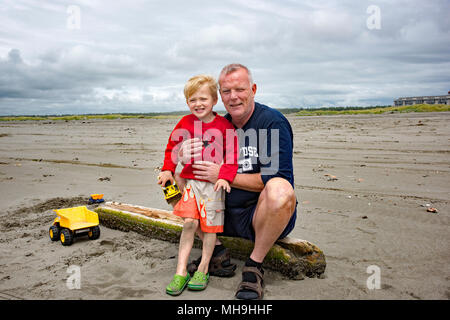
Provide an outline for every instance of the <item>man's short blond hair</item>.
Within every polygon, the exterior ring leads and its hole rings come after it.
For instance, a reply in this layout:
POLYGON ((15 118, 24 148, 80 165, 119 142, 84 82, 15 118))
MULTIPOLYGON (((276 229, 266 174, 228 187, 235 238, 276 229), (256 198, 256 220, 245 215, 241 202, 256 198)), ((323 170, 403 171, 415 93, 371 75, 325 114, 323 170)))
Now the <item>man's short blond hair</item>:
POLYGON ((248 75, 249 82, 252 87, 253 83, 253 78, 251 73, 249 69, 244 65, 237 63, 231 63, 233 64, 226 65, 221 71, 219 75, 219 82, 222 77, 223 76, 227 75, 240 69, 245 69, 248 75))
POLYGON ((188 80, 184 88, 184 94, 187 101, 196 91, 197 91, 205 84, 207 84, 210 92, 213 99, 216 100, 218 99, 218 86, 216 81, 212 76, 201 74, 203 75, 198 75, 194 76, 188 80))

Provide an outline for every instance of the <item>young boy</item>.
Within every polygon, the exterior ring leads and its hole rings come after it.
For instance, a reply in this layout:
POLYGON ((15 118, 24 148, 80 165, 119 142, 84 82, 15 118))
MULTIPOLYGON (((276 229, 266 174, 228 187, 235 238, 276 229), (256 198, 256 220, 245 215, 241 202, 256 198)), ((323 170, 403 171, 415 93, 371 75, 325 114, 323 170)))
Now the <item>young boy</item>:
POLYGON ((200 138, 203 142, 202 154, 201 159, 196 159, 184 165, 179 177, 186 179, 182 199, 174 206, 174 213, 184 218, 183 230, 181 234, 176 274, 165 290, 170 295, 180 295, 186 286, 192 290, 202 290, 206 288, 209 278, 208 267, 214 248, 216 240, 216 233, 223 232, 225 191, 230 192, 230 184, 233 180, 237 172, 238 142, 234 127, 223 117, 212 111, 213 107, 218 101, 216 81, 211 76, 199 75, 191 78, 185 85, 184 94, 191 113, 181 119, 172 132, 166 148, 164 162, 158 181, 163 187, 167 181, 173 182, 173 177, 178 161, 178 150, 184 140, 192 138, 200 138), (218 180, 215 184, 206 181, 194 179, 192 164, 197 160, 210 161, 221 164, 218 180), (192 248, 197 229, 201 230, 197 232, 203 235, 202 258, 197 270, 191 278, 187 270, 188 259, 192 248))

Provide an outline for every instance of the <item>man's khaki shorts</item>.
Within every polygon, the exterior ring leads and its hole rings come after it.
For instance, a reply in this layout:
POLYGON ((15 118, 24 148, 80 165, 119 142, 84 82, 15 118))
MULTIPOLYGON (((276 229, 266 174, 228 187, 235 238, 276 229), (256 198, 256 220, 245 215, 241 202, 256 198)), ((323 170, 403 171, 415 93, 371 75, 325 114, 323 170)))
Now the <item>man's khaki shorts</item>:
POLYGON ((175 206, 173 213, 181 217, 186 218, 198 219, 200 222, 201 231, 208 233, 223 233, 225 201, 225 191, 221 188, 218 192, 214 191, 214 184, 209 182, 201 181, 190 179, 186 179, 185 188, 182 198, 175 206))

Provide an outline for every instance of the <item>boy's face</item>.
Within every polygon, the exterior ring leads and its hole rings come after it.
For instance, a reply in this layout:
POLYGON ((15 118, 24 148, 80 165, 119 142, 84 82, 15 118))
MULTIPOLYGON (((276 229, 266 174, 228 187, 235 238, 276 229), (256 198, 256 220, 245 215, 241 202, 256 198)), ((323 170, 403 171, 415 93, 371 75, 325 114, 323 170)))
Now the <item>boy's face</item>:
POLYGON ((207 84, 202 85, 196 92, 187 99, 187 103, 190 109, 191 113, 204 122, 210 122, 214 119, 214 115, 212 112, 213 106, 217 103, 217 99, 213 99, 207 84))

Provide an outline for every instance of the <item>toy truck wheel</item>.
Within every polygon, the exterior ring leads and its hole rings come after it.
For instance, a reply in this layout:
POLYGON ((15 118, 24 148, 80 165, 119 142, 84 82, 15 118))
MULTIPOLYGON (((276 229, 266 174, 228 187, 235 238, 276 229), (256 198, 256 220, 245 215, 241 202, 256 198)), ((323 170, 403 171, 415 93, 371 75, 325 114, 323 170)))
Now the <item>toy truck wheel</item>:
POLYGON ((73 236, 70 230, 65 228, 61 230, 60 235, 60 240, 62 244, 62 245, 67 246, 71 245, 73 242, 73 236))
POLYGON ((60 228, 56 225, 52 225, 49 229, 49 235, 51 240, 53 241, 57 241, 60 237, 60 228))
POLYGON ((95 226, 91 228, 90 229, 88 233, 88 236, 90 240, 94 240, 99 238, 100 234, 100 230, 99 226, 95 226))

